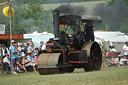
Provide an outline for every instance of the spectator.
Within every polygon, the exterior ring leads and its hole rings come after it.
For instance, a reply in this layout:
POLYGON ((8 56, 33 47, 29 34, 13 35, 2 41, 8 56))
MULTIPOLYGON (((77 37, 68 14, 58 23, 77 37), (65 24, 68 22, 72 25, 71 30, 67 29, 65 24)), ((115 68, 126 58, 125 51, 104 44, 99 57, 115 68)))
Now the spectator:
POLYGON ((126 41, 124 46, 123 47, 124 55, 127 56, 128 56, 128 42, 126 41))
POLYGON ((43 41, 40 42, 39 51, 43 50, 42 49, 42 47, 44 43, 43 41))
POLYGON ((34 53, 33 42, 31 40, 29 47, 27 49, 28 51, 32 51, 31 56, 32 61, 34 61, 34 53))
POLYGON ((84 33, 86 33, 86 37, 87 41, 94 41, 94 33, 93 29, 94 27, 93 23, 89 22, 87 24, 86 22, 84 29, 84 33))
POLYGON ((26 43, 25 47, 24 48, 24 53, 27 57, 27 53, 28 49, 27 48, 29 47, 29 43, 26 43))
POLYGON ((108 50, 111 52, 117 52, 117 50, 113 47, 115 46, 109 46, 110 49, 108 50))
POLYGON ((18 43, 18 49, 19 53, 18 54, 21 61, 22 59, 22 54, 21 56, 22 48, 23 44, 22 43, 18 43))
POLYGON ((120 59, 120 65, 122 66, 127 65, 128 60, 126 55, 124 55, 123 58, 120 59))
POLYGON ((106 59, 106 66, 110 66, 115 65, 119 66, 119 61, 117 60, 116 62, 114 58, 113 60, 111 56, 108 56, 106 59))
POLYGON ((34 57, 36 53, 37 57, 38 57, 38 48, 35 48, 34 53, 34 57))
POLYGON ((15 68, 17 65, 18 53, 18 52, 16 48, 15 47, 15 41, 14 40, 10 41, 12 42, 12 46, 10 46, 10 49, 12 54, 13 66, 13 74, 18 74, 15 72, 15 68))
POLYGON ((31 55, 32 51, 27 51, 27 61, 32 61, 32 59, 31 55))
POLYGON ((37 64, 38 59, 37 54, 34 54, 34 60, 37 64))
POLYGON ((119 59, 116 55, 114 58, 114 62, 117 64, 119 64, 119 59))
POLYGON ((22 68, 20 69, 23 69, 26 73, 27 71, 25 67, 26 61, 27 63, 25 54, 22 54, 23 59, 22 60, 22 64, 21 62, 22 68))
MULTIPOLYGON (((8 46, 6 47, 8 50, 9 52, 9 49, 10 45, 6 45, 8 46)), ((8 54, 9 54, 9 53, 8 52, 8 54)))
POLYGON ((3 58, 4 68, 5 69, 7 74, 10 73, 10 65, 9 54, 6 54, 4 60, 3 58))
POLYGON ((28 48, 27 47, 28 51, 34 51, 33 46, 33 42, 31 41, 28 48))
POLYGON ((110 66, 115 62, 112 61, 110 56, 107 56, 106 61, 106 66, 110 66))
POLYGON ((3 56, 6 56, 4 55, 9 53, 7 47, 6 49, 5 44, 2 44, 2 46, 3 56))
POLYGON ((19 57, 22 57, 21 53, 23 44, 22 43, 18 43, 18 48, 19 54, 18 52, 19 57))
POLYGON ((29 62, 28 65, 31 65, 33 68, 36 73, 36 67, 35 69, 36 64, 34 63, 36 63, 32 58, 31 56, 32 52, 33 51, 28 51, 27 54, 28 52, 27 58, 27 62, 29 62))
POLYGON ((46 46, 47 45, 43 44, 42 50, 46 50, 46 46))
POLYGON ((40 43, 39 49, 38 47, 39 51, 47 49, 46 48, 46 46, 42 40, 40 43))
POLYGON ((24 48, 22 48, 21 51, 21 57, 23 53, 24 55, 25 53, 24 52, 24 48))
POLYGON ((21 69, 21 58, 20 57, 22 56, 19 56, 20 52, 21 52, 18 48, 18 44, 16 42, 15 47, 18 52, 17 65, 17 70, 20 72, 19 66, 21 69))

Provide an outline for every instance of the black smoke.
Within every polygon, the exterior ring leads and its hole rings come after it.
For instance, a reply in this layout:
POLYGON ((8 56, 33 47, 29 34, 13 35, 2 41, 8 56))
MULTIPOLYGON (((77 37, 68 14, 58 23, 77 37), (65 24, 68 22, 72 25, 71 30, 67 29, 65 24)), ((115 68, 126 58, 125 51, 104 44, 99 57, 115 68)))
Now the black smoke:
POLYGON ((81 16, 85 14, 86 10, 87 9, 82 6, 77 6, 69 4, 63 4, 61 5, 54 10, 55 11, 60 11, 60 14, 68 14, 77 15, 81 16))
POLYGON ((94 15, 102 16, 101 17, 103 22, 102 25, 105 26, 105 25, 109 26, 110 30, 118 30, 120 28, 127 17, 128 11, 128 7, 123 0, 115 0, 114 4, 115 5, 109 6, 103 3, 98 4, 93 8, 92 13, 94 15))

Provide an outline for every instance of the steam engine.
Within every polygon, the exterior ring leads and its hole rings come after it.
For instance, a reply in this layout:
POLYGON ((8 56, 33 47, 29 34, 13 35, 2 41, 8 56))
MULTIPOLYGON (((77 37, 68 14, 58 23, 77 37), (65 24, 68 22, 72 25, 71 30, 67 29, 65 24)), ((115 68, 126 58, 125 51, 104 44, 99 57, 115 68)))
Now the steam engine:
POLYGON ((39 54, 40 54, 38 61, 38 70, 39 74, 43 75, 46 74, 52 74, 59 73, 72 72, 76 69, 74 68, 84 68, 85 72, 86 71, 100 70, 102 62, 102 55, 100 47, 98 43, 94 41, 87 41, 86 36, 86 35, 82 30, 84 26, 84 23, 91 22, 91 23, 95 22, 99 22, 99 20, 90 19, 82 18, 81 16, 73 15, 65 15, 59 16, 59 11, 53 11, 53 16, 54 22, 53 20, 54 28, 54 32, 55 38, 51 38, 46 44, 47 48, 46 50, 42 50, 39 54), (78 25, 79 25, 81 31, 78 32, 80 33, 75 34, 74 22, 78 25))

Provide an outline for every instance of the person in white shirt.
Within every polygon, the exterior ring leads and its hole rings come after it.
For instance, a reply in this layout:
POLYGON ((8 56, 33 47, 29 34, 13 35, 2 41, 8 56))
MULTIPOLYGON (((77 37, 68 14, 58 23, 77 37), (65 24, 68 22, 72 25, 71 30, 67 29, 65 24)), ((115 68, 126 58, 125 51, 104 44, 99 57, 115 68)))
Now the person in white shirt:
POLYGON ((42 40, 40 43, 39 49, 38 47, 39 51, 41 51, 44 43, 42 40))
POLYGON ((120 65, 122 66, 127 65, 128 60, 126 55, 124 55, 123 58, 120 59, 120 65))
POLYGON ((10 73, 10 65, 9 54, 6 54, 4 60, 3 58, 4 66, 6 73, 10 73))
POLYGON ((46 50, 46 46, 45 43, 42 47, 42 50, 46 50))
POLYGON ((42 40, 40 43, 39 49, 38 47, 39 51, 44 50, 46 50, 46 46, 44 42, 42 40))
POLYGON ((124 46, 123 47, 124 55, 127 55, 128 57, 128 42, 126 41, 124 46))
POLYGON ((17 47, 18 53, 19 58, 18 59, 20 65, 22 61, 22 54, 21 56, 22 46, 23 44, 22 43, 18 43, 18 49, 17 47))

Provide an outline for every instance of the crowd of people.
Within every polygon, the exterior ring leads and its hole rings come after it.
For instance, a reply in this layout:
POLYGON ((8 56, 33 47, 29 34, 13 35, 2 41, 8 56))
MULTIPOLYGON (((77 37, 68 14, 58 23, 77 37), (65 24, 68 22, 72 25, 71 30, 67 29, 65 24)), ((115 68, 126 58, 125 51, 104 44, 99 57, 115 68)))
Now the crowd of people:
POLYGON ((34 49, 33 43, 32 41, 25 44, 25 45, 22 43, 17 43, 13 40, 11 41, 12 45, 9 47, 10 46, 6 47, 5 46, 4 44, 1 45, 0 43, 0 50, 3 50, 1 51, 0 52, 2 52, 2 55, 0 55, 1 56, 5 57, 4 58, 3 61, 4 65, 4 69, 6 73, 9 73, 18 74, 18 72, 22 72, 35 71, 36 73, 37 69, 36 66, 37 68, 38 55, 39 51, 46 49, 46 46, 45 46, 43 41, 40 42, 40 46, 39 47, 35 47, 34 49), (12 57, 10 58, 10 51, 12 55, 11 55, 12 57), (11 69, 11 64, 12 66, 12 72, 11 69), (11 61, 12 58, 12 63, 11 61))
POLYGON ((111 66, 116 65, 120 67, 121 66, 126 66, 128 63, 128 42, 125 42, 125 45, 123 47, 124 55, 122 56, 117 56, 121 53, 120 52, 116 52, 118 51, 113 47, 115 46, 109 46, 109 51, 106 58, 106 66, 111 66))

